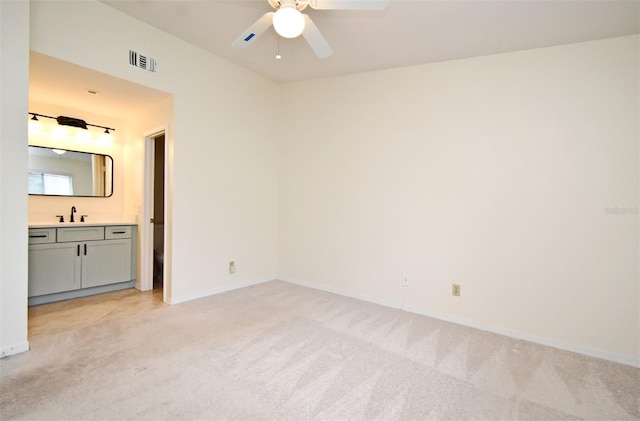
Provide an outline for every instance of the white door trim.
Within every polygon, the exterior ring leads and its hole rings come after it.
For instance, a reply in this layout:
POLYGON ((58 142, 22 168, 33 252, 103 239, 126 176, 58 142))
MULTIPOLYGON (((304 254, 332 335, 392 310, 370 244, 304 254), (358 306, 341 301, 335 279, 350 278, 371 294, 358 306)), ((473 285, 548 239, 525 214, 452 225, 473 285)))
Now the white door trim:
MULTIPOLYGON (((144 187, 143 210, 142 220, 140 224, 140 236, 141 240, 140 255, 140 277, 139 290, 144 291, 153 290, 154 245, 153 241, 154 229, 154 225, 150 222, 154 215, 154 172, 155 150, 155 138, 164 133, 165 139, 165 192, 167 188, 167 172, 168 162, 167 147, 168 143, 167 139, 168 129, 167 125, 166 125, 144 133, 145 140, 144 163, 144 187)), ((164 300, 166 303, 168 294, 167 275, 167 265, 163 265, 163 278, 165 282, 163 290, 164 300)), ((167 225, 165 222, 164 237, 165 245, 167 240, 167 225)), ((166 253, 169 248, 165 247, 165 262, 167 259, 166 253)), ((167 204, 166 194, 164 206, 166 211, 167 204)))

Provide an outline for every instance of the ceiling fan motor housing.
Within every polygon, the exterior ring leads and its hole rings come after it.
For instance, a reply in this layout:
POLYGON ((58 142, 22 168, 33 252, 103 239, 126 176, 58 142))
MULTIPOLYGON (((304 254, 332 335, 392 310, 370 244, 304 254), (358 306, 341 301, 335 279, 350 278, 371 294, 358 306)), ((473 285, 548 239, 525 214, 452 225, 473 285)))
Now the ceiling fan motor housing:
POLYGON ((272 7, 277 10, 283 5, 289 3, 293 5, 298 11, 302 11, 308 7, 309 3, 307 2, 301 2, 294 0, 267 0, 268 2, 271 6, 272 7))

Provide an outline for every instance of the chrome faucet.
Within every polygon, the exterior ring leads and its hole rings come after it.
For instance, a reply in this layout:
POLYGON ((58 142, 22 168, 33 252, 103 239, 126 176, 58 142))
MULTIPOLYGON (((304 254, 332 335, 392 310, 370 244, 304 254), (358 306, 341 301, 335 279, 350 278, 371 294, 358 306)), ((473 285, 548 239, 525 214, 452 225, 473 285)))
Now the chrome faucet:
POLYGON ((75 206, 72 206, 71 208, 70 221, 68 221, 72 223, 75 222, 74 217, 74 213, 76 213, 77 212, 75 206))

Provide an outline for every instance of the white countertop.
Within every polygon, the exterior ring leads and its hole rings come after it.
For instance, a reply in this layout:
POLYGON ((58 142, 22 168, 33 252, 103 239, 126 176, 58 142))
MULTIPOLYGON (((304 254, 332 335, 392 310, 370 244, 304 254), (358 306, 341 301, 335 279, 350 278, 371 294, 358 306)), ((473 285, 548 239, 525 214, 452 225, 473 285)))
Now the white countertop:
POLYGON ((88 221, 86 222, 78 222, 70 223, 72 222, 54 223, 49 222, 35 223, 30 223, 28 228, 59 228, 74 227, 97 226, 107 226, 130 225, 137 225, 137 223, 132 221, 122 221, 100 222, 88 221))

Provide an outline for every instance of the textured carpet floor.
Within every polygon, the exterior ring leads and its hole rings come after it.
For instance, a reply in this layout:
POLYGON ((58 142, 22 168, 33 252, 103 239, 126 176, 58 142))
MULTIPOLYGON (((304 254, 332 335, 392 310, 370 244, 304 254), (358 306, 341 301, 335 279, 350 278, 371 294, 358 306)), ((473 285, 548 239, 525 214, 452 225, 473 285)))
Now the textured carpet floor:
POLYGON ((465 419, 570 420, 574 419, 621 420, 640 419, 640 370, 634 368, 513 339, 295 285, 275 281, 207 298, 96 323, 85 327, 32 338, 32 351, 0 360, 0 419, 13 419, 201 419, 263 419, 267 420, 348 419, 461 420, 465 419))

